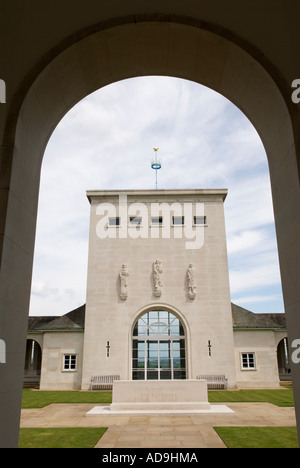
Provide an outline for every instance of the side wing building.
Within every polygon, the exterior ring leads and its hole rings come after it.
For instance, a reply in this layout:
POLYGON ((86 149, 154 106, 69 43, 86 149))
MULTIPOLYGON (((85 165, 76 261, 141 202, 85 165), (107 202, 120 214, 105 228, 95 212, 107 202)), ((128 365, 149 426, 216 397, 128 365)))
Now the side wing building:
POLYGON ((287 337, 284 314, 254 314, 231 303, 229 281, 224 214, 224 203, 227 193, 226 189, 198 190, 159 190, 91 191, 87 192, 91 207, 86 305, 60 317, 30 317, 25 368, 25 381, 40 380, 40 389, 89 389, 92 376, 118 375, 122 380, 162 380, 195 379, 201 376, 225 376, 227 388, 278 387, 280 379, 290 379, 286 341, 287 337))

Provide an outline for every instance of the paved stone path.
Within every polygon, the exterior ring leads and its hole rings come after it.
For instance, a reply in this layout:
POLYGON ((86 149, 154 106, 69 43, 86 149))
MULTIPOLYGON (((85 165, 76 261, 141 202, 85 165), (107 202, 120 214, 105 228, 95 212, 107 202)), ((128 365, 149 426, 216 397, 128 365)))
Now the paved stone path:
POLYGON ((121 415, 85 417, 86 413, 95 406, 91 404, 52 404, 42 409, 23 409, 21 416, 21 428, 32 427, 108 427, 107 431, 97 444, 95 448, 225 448, 225 446, 213 428, 215 426, 296 426, 295 413, 294 408, 281 408, 269 403, 226 403, 226 405, 233 410, 234 414, 189 415, 151 416, 137 415, 139 416, 121 415))

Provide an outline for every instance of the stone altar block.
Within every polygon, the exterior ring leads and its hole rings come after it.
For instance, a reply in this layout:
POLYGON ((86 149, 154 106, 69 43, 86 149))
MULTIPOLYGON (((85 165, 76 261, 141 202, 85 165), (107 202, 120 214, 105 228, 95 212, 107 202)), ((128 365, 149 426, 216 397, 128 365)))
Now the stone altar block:
POLYGON ((206 380, 164 380, 156 381, 152 380, 144 381, 115 381, 113 385, 113 398, 110 407, 110 412, 119 411, 126 411, 135 410, 139 411, 148 410, 210 410, 211 406, 208 401, 207 386, 206 380))

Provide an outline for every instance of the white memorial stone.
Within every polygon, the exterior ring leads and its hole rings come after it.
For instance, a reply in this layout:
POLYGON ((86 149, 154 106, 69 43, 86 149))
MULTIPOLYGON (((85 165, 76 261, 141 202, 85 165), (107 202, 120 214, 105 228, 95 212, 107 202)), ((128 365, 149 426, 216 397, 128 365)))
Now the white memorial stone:
POLYGON ((207 386, 206 380, 177 380, 157 381, 153 380, 149 381, 115 381, 113 385, 113 399, 110 407, 110 411, 144 410, 205 410, 210 409, 210 405, 208 401, 207 386))

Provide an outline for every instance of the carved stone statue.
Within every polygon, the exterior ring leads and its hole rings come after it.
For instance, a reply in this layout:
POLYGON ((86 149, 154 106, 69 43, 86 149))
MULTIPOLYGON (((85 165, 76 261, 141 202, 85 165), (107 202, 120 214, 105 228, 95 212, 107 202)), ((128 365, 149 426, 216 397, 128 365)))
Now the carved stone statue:
POLYGON ((126 299, 128 295, 128 281, 129 271, 126 265, 124 264, 122 264, 121 270, 119 274, 120 280, 120 298, 122 299, 126 299))
POLYGON ((188 291, 188 295, 190 299, 194 299, 196 295, 195 277, 194 272, 193 264, 190 264, 187 271, 187 275, 188 291))
POLYGON ((158 260, 156 260, 153 264, 153 278, 154 294, 156 297, 160 297, 162 293, 162 287, 163 285, 161 280, 162 268, 162 262, 161 262, 158 260))

